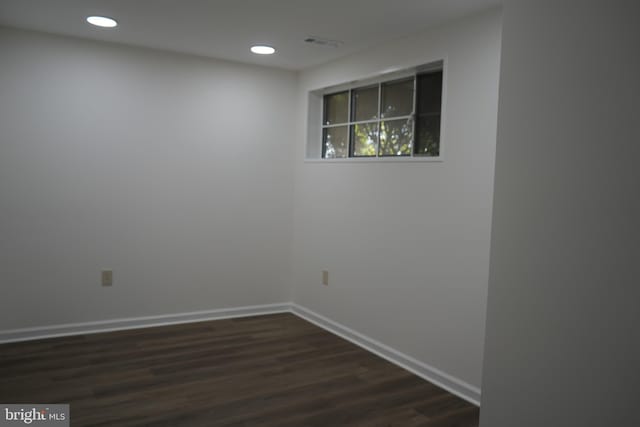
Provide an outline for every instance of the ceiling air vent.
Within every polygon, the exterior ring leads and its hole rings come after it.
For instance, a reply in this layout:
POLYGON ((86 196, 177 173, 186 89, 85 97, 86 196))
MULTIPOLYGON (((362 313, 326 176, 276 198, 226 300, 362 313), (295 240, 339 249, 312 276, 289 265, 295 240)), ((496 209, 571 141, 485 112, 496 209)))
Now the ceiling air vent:
POLYGON ((314 36, 309 36, 303 40, 307 43, 312 44, 320 46, 336 48, 341 46, 344 43, 341 41, 328 39, 320 37, 314 36))

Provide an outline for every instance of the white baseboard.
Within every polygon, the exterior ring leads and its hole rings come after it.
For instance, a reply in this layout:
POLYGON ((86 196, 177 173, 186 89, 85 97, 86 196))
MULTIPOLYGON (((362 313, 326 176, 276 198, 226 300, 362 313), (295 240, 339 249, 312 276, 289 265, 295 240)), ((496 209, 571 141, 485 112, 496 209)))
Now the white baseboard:
POLYGON ((49 326, 17 329, 0 331, 0 344, 31 340, 66 336, 115 331, 194 322, 221 319, 290 312, 290 303, 271 304, 218 309, 163 315, 118 319, 88 322, 64 324, 49 326))
POLYGON ((220 319, 244 317, 289 312, 353 343, 427 380, 475 405, 479 406, 481 393, 480 389, 440 370, 415 359, 373 339, 299 305, 294 303, 278 303, 271 304, 219 309, 163 315, 66 324, 0 331, 0 344, 48 338, 160 326, 220 319))
POLYGON ((467 383, 434 367, 428 365, 379 342, 295 303, 291 303, 291 309, 292 313, 379 356, 460 397, 476 406, 480 406, 481 390, 477 387, 467 383))

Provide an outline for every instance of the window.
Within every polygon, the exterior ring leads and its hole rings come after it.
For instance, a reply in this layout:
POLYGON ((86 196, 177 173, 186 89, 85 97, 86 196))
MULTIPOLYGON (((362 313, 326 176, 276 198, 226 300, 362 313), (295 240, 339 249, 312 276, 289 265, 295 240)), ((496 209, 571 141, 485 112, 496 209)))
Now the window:
POLYGON ((366 85, 323 95, 322 141, 322 158, 428 157, 440 157, 440 131, 443 77, 443 70, 439 68, 408 77, 366 85))

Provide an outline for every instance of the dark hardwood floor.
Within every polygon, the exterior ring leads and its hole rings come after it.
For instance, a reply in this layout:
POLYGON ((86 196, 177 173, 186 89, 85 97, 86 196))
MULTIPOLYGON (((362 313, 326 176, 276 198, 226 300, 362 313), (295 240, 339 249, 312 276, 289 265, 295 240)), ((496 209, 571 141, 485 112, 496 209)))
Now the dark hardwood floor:
POLYGON ((478 408, 416 376, 290 313, 58 338, 0 345, 0 403, 70 403, 71 426, 276 426, 280 427, 389 426, 474 427, 478 425, 478 408))

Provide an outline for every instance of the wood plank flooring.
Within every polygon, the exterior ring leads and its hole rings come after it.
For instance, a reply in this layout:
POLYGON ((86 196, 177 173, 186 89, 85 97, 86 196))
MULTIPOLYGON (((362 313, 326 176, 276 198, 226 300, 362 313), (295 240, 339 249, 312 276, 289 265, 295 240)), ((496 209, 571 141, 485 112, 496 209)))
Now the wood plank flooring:
POLYGON ((478 408, 416 376, 326 331, 291 314, 272 315, 212 321, 42 340, 0 345, 0 403, 70 403, 71 426, 171 426, 284 427, 385 426, 478 427, 478 408))

